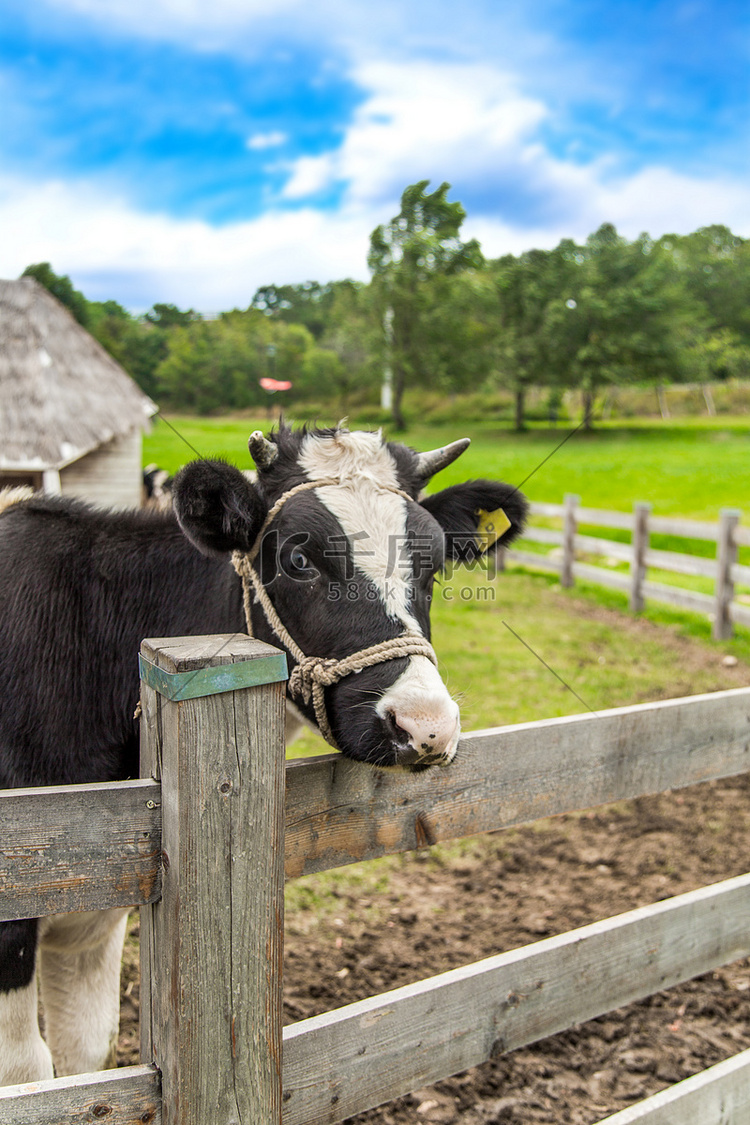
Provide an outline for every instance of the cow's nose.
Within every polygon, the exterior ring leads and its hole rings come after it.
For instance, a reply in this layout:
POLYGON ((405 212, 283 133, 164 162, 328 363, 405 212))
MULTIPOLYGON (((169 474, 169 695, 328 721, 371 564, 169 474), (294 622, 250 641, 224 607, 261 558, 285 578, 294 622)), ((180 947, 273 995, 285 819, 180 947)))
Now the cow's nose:
POLYGON ((398 764, 407 766, 447 765, 455 755, 460 731, 459 725, 458 710, 451 708, 433 716, 416 715, 395 711, 388 712, 389 723, 396 745, 398 764))

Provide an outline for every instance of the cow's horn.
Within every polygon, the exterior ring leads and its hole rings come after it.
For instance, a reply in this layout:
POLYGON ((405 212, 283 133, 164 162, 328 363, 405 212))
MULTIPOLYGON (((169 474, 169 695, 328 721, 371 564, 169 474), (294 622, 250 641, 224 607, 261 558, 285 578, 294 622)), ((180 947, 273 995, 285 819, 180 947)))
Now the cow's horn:
POLYGON ((271 465, 278 455, 278 450, 277 446, 266 438, 261 430, 256 430, 250 436, 248 443, 249 452, 257 468, 262 469, 271 465))
POLYGON ((468 447, 471 438, 461 438, 443 447, 417 454, 417 470, 423 482, 427 482, 430 478, 456 460, 468 447))

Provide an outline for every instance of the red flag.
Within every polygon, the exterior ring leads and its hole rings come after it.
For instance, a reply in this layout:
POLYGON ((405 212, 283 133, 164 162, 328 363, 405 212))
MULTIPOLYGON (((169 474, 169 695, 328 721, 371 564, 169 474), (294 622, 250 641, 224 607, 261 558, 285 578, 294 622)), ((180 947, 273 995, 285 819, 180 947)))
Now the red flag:
POLYGON ((264 377, 259 380, 260 386, 265 390, 270 392, 281 391, 291 389, 292 385, 291 381, 271 379, 273 378, 264 377))

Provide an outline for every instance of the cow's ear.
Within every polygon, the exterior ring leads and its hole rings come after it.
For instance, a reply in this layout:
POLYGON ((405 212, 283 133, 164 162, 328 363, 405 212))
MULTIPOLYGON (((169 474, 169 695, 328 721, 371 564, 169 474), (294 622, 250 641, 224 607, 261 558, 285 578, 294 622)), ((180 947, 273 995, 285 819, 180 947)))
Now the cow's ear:
POLYGON ((224 462, 203 460, 189 463, 176 475, 173 487, 173 502, 178 521, 187 538, 203 553, 211 555, 222 555, 233 550, 247 551, 252 546, 265 518, 267 507, 253 483, 238 469, 224 462))
POLYGON ((495 544, 506 545, 522 532, 528 511, 528 504, 523 494, 511 485, 489 480, 476 480, 449 487, 420 501, 422 505, 439 523, 446 534, 446 559, 461 562, 474 560, 495 544))

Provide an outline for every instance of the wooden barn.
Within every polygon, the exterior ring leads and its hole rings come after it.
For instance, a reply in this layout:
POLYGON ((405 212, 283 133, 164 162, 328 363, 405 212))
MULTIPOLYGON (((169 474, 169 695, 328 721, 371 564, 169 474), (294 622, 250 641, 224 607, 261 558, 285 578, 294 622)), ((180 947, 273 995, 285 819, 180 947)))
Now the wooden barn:
POLYGON ((46 492, 80 497, 101 506, 121 508, 140 506, 142 482, 142 436, 157 408, 121 367, 75 319, 61 303, 33 278, 25 277, 18 280, 0 281, 0 486, 28 485, 46 492))

